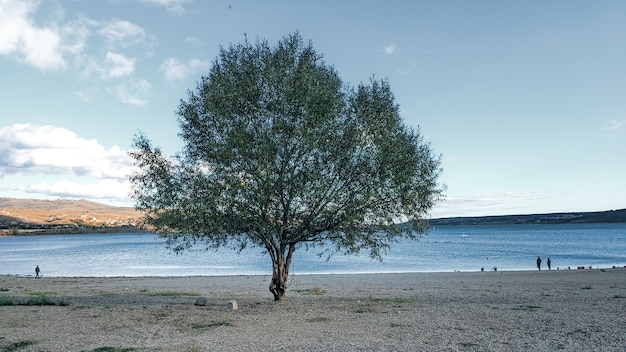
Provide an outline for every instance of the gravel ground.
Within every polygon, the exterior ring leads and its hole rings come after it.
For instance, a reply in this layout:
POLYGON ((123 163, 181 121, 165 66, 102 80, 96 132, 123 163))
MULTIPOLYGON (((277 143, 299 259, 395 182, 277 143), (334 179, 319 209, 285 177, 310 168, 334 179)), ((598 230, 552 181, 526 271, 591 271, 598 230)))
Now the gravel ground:
POLYGON ((502 272, 427 273, 293 276, 286 301, 274 303, 268 290, 269 278, 264 276, 207 277, 69 278, 0 276, 0 351, 347 351, 626 351, 626 269, 502 272), (207 297, 206 306, 194 305, 198 297, 207 297), (230 309, 229 301, 237 301, 237 310, 230 309))

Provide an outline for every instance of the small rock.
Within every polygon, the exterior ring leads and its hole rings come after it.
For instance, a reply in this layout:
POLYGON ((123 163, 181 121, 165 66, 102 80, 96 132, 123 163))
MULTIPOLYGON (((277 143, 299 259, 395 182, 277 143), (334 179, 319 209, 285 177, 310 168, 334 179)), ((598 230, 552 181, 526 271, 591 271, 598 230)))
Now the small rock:
POLYGON ((198 297, 195 302, 195 305, 198 306, 205 306, 207 303, 208 299, 205 297, 198 297))
POLYGON ((237 301, 235 300, 230 300, 232 301, 228 301, 228 308, 231 310, 237 310, 238 308, 237 301))

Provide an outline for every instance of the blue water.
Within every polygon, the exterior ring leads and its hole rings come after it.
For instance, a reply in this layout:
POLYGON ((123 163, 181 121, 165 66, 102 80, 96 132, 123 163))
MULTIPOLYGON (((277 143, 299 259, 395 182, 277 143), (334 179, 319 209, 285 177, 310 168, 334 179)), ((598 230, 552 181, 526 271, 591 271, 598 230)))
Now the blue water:
MULTIPOLYGON (((476 271, 483 270, 536 270, 535 258, 541 256, 545 270, 547 257, 551 257, 553 270, 579 266, 606 267, 626 265, 626 224, 577 224, 573 225, 532 225, 441 227, 434 228, 418 241, 404 241, 393 246, 382 262, 370 259, 365 252, 358 256, 333 255, 329 260, 317 256, 318 250, 306 251, 302 248, 296 251, 290 272, 294 274, 410 272, 476 271)), ((271 275, 271 261, 263 251, 257 248, 247 249, 241 254, 228 249, 213 251, 196 250, 177 255, 167 249, 160 238, 152 234, 100 234, 96 235, 64 235, 40 236, 0 237, 0 274, 19 275, 33 275, 36 264, 40 266, 43 275, 52 276, 177 276, 200 275, 271 275)))

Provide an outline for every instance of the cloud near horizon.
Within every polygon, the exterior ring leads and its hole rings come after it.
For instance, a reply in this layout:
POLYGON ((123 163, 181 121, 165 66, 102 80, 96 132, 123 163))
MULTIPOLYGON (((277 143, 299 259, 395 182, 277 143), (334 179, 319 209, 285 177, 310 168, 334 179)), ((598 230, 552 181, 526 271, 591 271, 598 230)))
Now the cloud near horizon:
MULTIPOLYGON (((504 192, 477 194, 453 197, 447 197, 444 202, 437 203, 430 213, 433 218, 442 218, 456 216, 460 213, 465 214, 464 216, 516 215, 523 214, 527 208, 529 211, 536 206, 536 202, 546 198, 546 194, 539 192, 523 191, 517 192, 504 192)), ((558 209, 546 209, 545 212, 562 211, 558 209)))
POLYGON ((84 139, 67 129, 49 125, 16 124, 9 126, 0 126, 0 176, 4 179, 12 177, 24 177, 44 179, 46 182, 35 182, 15 190, 31 193, 40 193, 51 196, 67 196, 85 198, 127 199, 129 187, 127 177, 132 171, 133 165, 132 161, 125 151, 116 146, 106 149, 94 139, 84 139), (49 184, 48 180, 60 177, 64 180, 49 184))
POLYGON ((1 175, 16 174, 38 170, 48 173, 58 174, 71 173, 99 178, 125 179, 129 173, 133 163, 126 153, 116 146, 107 150, 94 139, 84 139, 79 137, 72 131, 62 128, 49 125, 15 124, 11 126, 0 127, 0 171, 1 175))
POLYGON ((52 184, 42 183, 33 184, 20 188, 20 191, 36 194, 44 194, 51 197, 83 199, 89 199, 125 201, 129 201, 129 189, 127 183, 116 180, 100 180, 94 184, 84 184, 68 181, 60 181, 52 184))

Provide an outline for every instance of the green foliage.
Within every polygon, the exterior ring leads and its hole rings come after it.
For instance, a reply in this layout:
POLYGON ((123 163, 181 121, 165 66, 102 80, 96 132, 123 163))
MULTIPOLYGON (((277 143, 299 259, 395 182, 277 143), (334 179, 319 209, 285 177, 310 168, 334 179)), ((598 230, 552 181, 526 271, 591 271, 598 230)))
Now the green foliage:
POLYGON ((193 323, 190 325, 192 329, 201 329, 212 328, 222 326, 234 326, 233 322, 227 317, 222 318, 224 319, 212 321, 207 323, 193 323))
POLYGON ((3 295, 1 296, 0 297, 0 306, 10 306, 17 305, 17 301, 16 297, 13 296, 9 296, 3 295))
POLYGON ((64 306, 68 306, 69 302, 61 298, 51 297, 42 293, 37 295, 32 295, 27 298, 23 298, 12 296, 6 296, 4 295, 0 296, 0 306, 18 306, 16 305, 35 306, 53 305, 64 306))
POLYGON ((511 308, 514 310, 529 311, 534 311, 540 309, 542 309, 542 307, 533 305, 521 305, 519 306, 511 308))
POLYGON ((209 73, 178 107, 178 115, 184 149, 174 157, 166 156, 143 135, 136 136, 131 154, 140 171, 130 177, 136 208, 146 213, 146 226, 163 234, 173 250, 179 252, 201 243, 210 248, 229 246, 240 249, 253 245, 266 249, 274 262, 274 277, 285 283, 292 254, 296 247, 323 245, 327 250, 354 253, 367 249, 372 257, 380 258, 391 243, 403 236, 411 238, 424 229, 420 220, 442 196, 443 188, 437 182, 440 172, 440 162, 418 131, 403 124, 388 81, 374 80, 353 89, 343 83, 332 66, 327 65, 319 54, 297 34, 288 35, 273 48, 266 41, 246 42, 221 50, 209 73), (411 226, 395 226, 399 221, 412 220, 411 226))
POLYGON ((186 292, 154 292, 140 291, 141 294, 147 296, 154 296, 169 297, 173 297, 184 296, 193 297, 200 296, 200 294, 198 293, 186 292))
POLYGON ((24 340, 17 342, 13 343, 8 346, 1 349, 0 351, 3 352, 11 352, 21 350, 19 349, 25 348, 35 343, 35 341, 29 340, 24 340))
POLYGON ((23 292, 25 293, 32 296, 44 296, 51 295, 55 295, 59 292, 53 291, 27 291, 23 292))
POLYGON ((313 288, 309 289, 296 289, 295 292, 306 295, 324 295, 325 293, 325 291, 319 288, 313 288))

